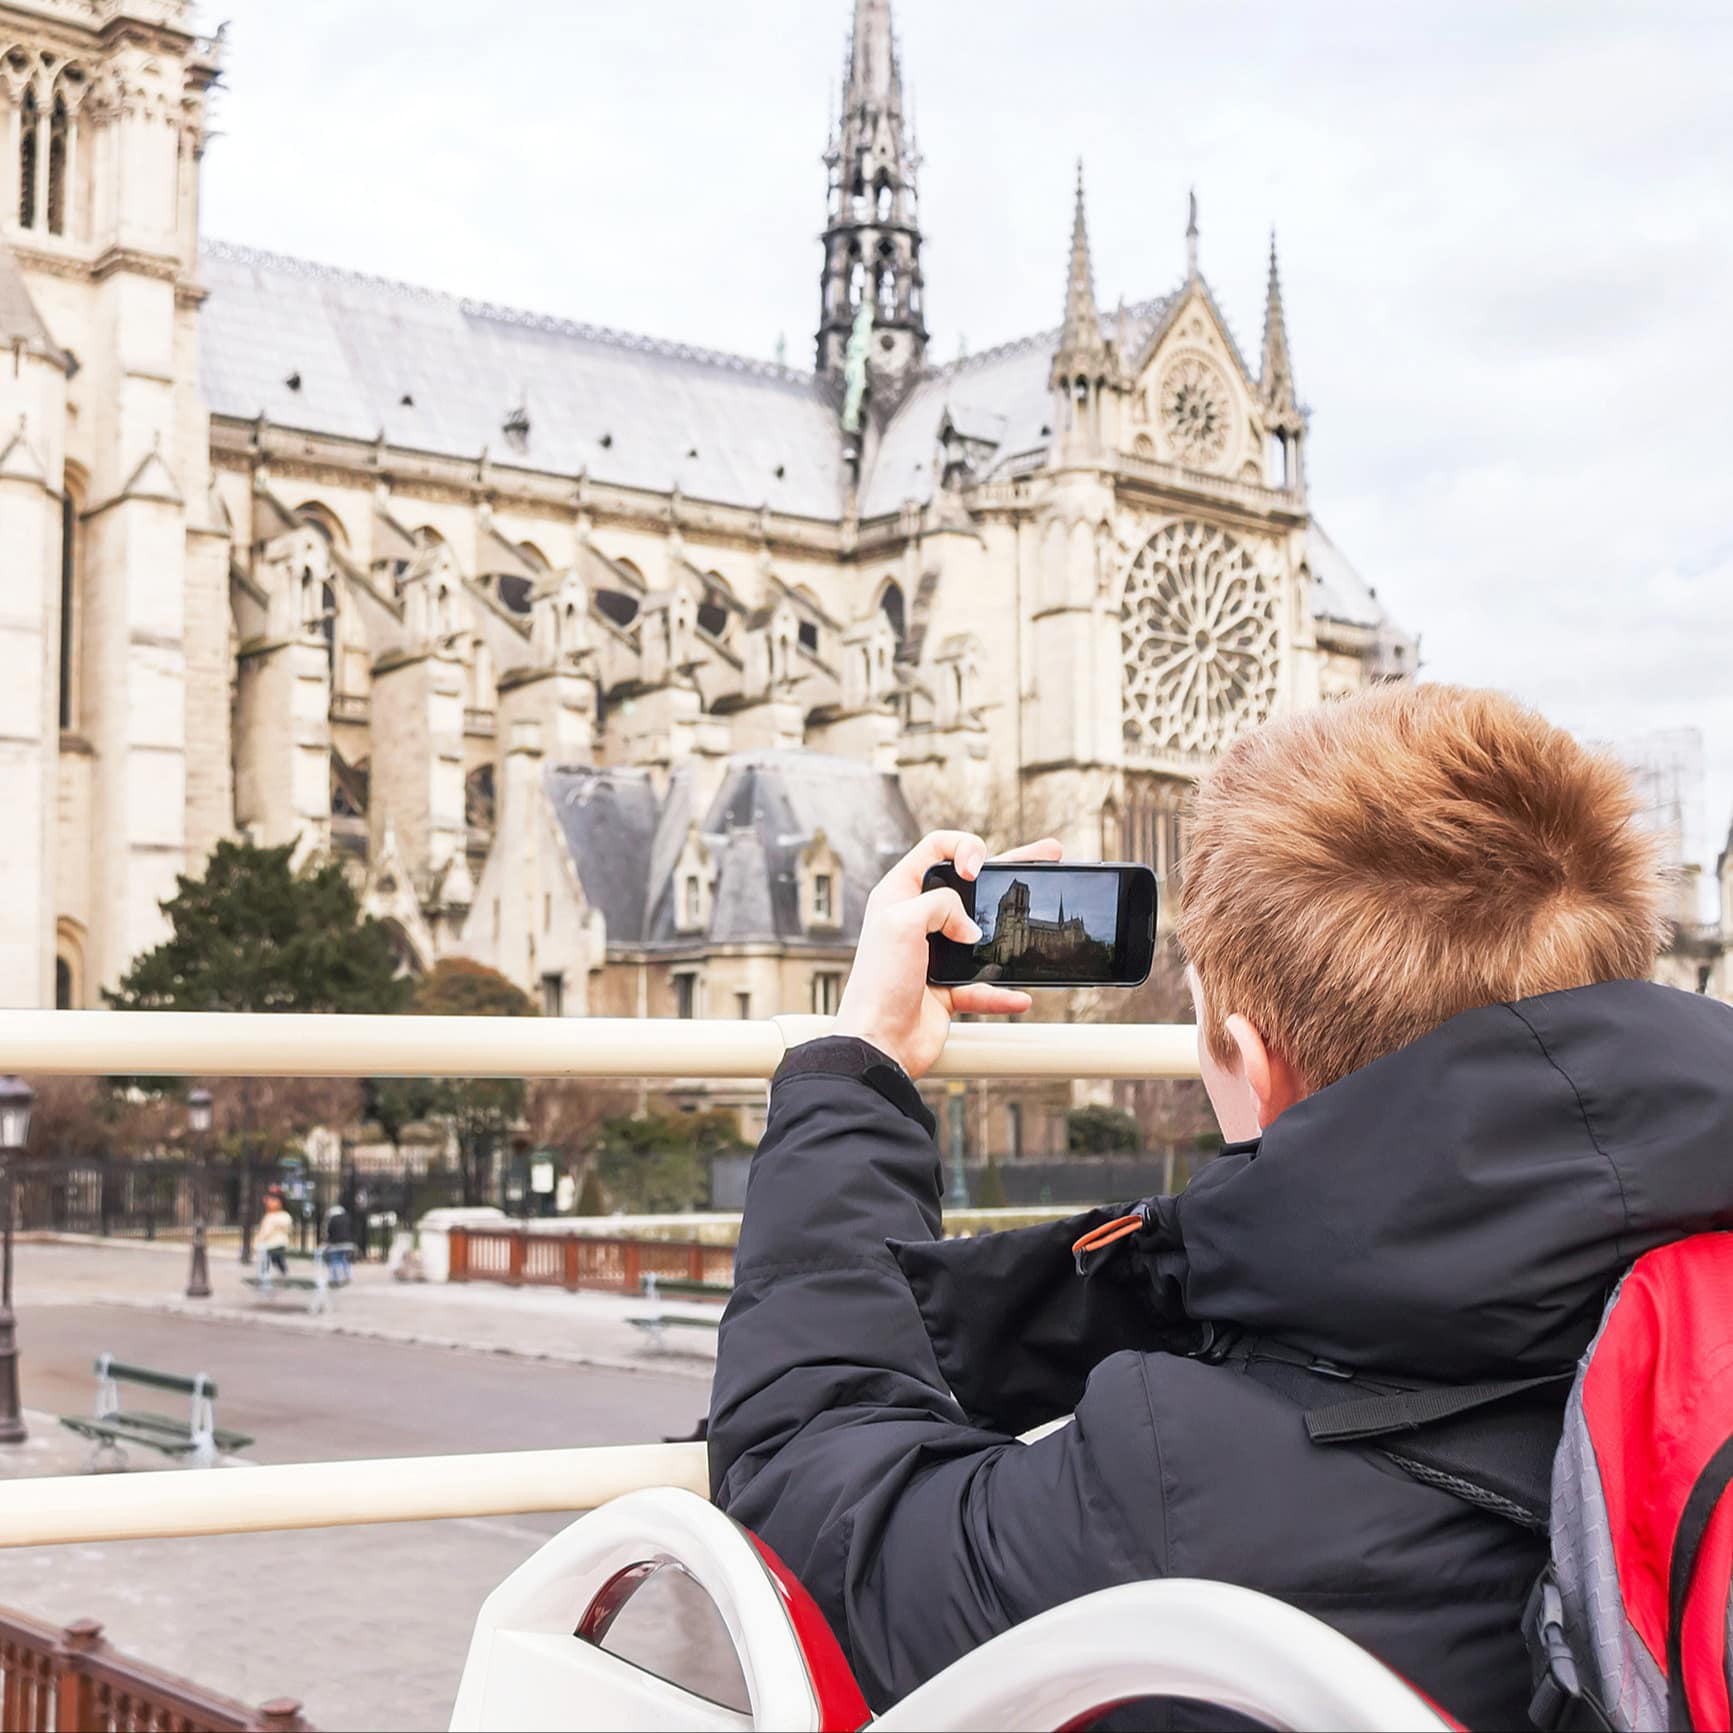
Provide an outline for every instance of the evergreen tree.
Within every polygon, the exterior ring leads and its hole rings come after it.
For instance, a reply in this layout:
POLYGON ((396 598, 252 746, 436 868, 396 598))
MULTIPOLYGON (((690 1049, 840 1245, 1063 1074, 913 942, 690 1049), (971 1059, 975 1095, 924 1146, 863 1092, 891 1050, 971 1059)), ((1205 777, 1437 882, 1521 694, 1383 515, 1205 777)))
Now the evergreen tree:
POLYGON ((290 844, 263 849, 244 842, 218 842, 201 877, 178 876, 176 894, 161 906, 172 928, 167 939, 135 959, 116 990, 104 994, 114 1008, 186 1011, 380 1013, 404 1010, 411 984, 399 977, 397 954, 382 923, 362 915, 356 895, 336 861, 312 862, 295 869, 290 844))

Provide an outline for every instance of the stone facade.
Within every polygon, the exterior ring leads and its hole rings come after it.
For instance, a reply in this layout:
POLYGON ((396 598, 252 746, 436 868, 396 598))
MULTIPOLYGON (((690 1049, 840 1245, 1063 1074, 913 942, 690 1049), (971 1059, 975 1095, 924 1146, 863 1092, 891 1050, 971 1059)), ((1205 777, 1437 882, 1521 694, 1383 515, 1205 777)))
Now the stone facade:
POLYGON ((0 745, 9 816, 1 846, 7 895, 0 917, 0 995, 8 1005, 86 1004, 164 930, 158 903, 234 822, 229 746, 229 538, 210 518, 210 426, 198 375, 198 188, 206 93, 218 71, 215 46, 190 34, 180 2, 57 4, 0 8, 0 148, 6 152, 0 215, 0 559, 5 594, 0 745))
POLYGON ((157 904, 225 833, 340 854, 414 969, 456 950, 492 961, 558 1013, 757 1015, 832 1007, 870 881, 922 823, 968 822, 998 841, 1053 830, 1078 854, 1142 859, 1175 878, 1185 789, 1237 729, 1369 682, 1412 675, 1416 650, 1316 522, 1274 249, 1257 368, 1247 363, 1201 270, 1195 202, 1177 286, 1153 299, 1102 309, 1093 286, 1080 170, 1056 329, 940 366, 928 354, 916 162, 887 0, 856 0, 843 111, 831 144, 814 370, 786 368, 509 310, 198 239, 198 165, 219 44, 194 37, 183 0, 0 0, 0 74, 12 195, 0 200, 0 565, 7 577, 1 750, 9 802, 0 992, 7 1003, 89 1005, 162 930, 157 904), (632 819, 590 826, 572 815, 593 800, 632 819))

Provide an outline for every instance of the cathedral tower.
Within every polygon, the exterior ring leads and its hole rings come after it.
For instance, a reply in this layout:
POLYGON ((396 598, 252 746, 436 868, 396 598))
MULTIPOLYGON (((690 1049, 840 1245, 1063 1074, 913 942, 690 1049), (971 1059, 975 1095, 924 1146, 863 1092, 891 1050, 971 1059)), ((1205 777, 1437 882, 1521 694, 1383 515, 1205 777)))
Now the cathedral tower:
POLYGON ((916 182, 918 159, 904 111, 901 73, 891 27, 890 0, 857 0, 841 114, 825 156, 830 182, 816 363, 820 374, 839 379, 844 375, 850 338, 858 324, 868 331, 868 386, 873 406, 883 413, 893 407, 924 362, 926 348, 916 182))

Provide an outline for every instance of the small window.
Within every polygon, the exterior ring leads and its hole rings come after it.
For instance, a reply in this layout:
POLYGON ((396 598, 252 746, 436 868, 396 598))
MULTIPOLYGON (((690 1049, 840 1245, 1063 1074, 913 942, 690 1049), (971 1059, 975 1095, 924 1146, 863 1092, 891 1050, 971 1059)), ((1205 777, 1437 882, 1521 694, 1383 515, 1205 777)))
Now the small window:
POLYGON ((695 928, 701 924, 701 882, 696 874, 686 876, 684 884, 683 921, 686 927, 695 928))
POLYGON ((610 589, 602 589, 595 592, 594 600, 597 610, 606 618, 623 629, 629 627, 636 618, 639 611, 639 604, 634 598, 622 592, 610 589))
POLYGON ((748 1020, 751 1015, 751 993, 738 990, 735 995, 737 1015, 741 1020, 748 1020))
POLYGON ((840 997, 841 976, 835 971, 818 971, 812 976, 811 1001, 812 1013, 820 1015, 835 1015, 840 997))
POLYGON ((55 963, 55 1004, 57 1010, 65 1010, 73 1008, 73 979, 71 967, 65 957, 58 957, 55 963))
POLYGON ((801 621, 798 626, 798 640, 802 647, 810 653, 816 654, 819 647, 819 634, 817 625, 810 621, 801 621))
POLYGON ((1023 1154, 1023 1108, 1020 1102, 1007 1103, 1007 1126, 1010 1156, 1014 1159, 1020 1159, 1023 1154))
POLYGON ((543 974, 541 981, 542 1013, 549 1017, 561 1017, 563 1013, 563 975, 557 973, 543 974))
POLYGON ((684 1019, 693 1019, 696 1015, 697 977, 694 973, 675 973, 673 980, 676 1017, 684 1019))
POLYGON ((833 883, 831 874, 818 874, 814 876, 813 891, 813 902, 815 920, 826 921, 834 919, 833 908, 833 883))
POLYGON ((1710 989, 1713 972, 1711 965, 1700 965, 1697 974, 1697 992, 1701 994, 1707 994, 1710 989))

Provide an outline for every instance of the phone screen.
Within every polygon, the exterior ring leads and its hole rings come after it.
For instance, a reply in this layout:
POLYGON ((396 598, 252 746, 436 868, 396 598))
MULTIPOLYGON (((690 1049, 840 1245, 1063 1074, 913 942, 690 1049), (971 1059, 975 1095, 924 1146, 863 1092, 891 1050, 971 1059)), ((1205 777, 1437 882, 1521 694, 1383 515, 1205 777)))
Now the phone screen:
POLYGON ((1120 864, 1028 863, 988 863, 971 884, 947 866, 933 869, 924 882, 956 889, 981 930, 981 939, 972 946, 937 937, 929 941, 929 981, 950 985, 989 980, 1016 986, 1137 985, 1147 977, 1153 958, 1156 899, 1155 877, 1146 867, 1120 864))

